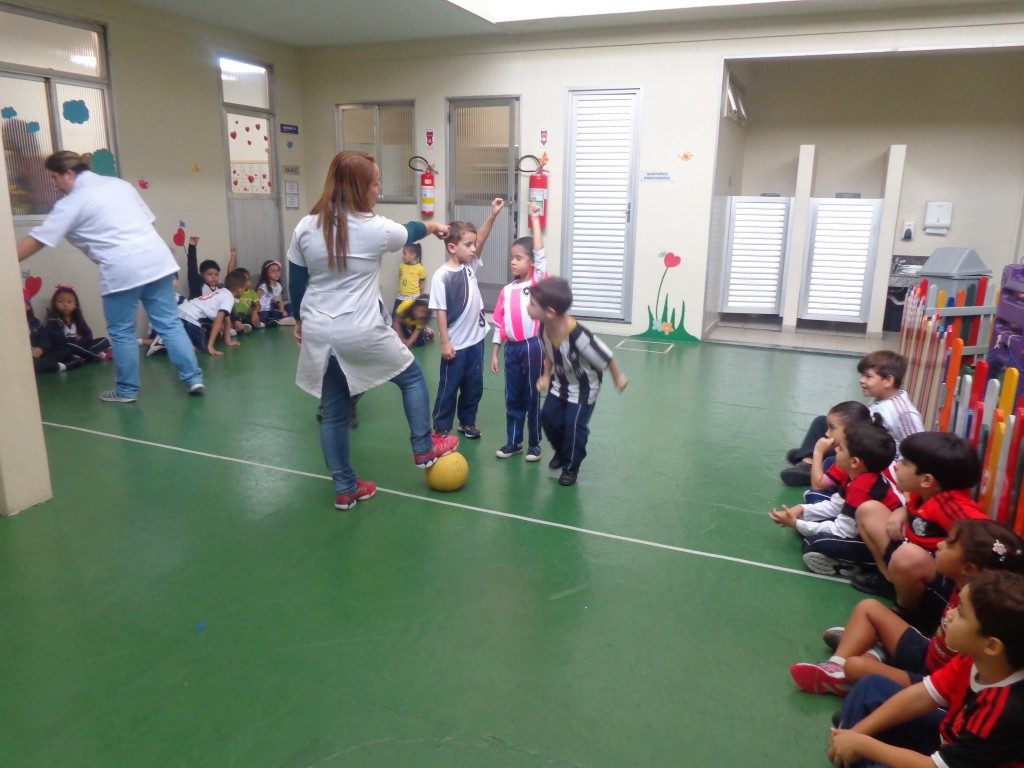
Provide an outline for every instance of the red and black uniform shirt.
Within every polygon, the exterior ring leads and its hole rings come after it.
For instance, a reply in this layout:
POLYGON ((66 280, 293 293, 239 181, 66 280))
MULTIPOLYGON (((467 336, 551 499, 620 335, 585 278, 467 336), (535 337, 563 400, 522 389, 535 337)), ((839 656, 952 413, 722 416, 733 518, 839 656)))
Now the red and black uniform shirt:
POLYGON ((948 710, 940 726, 941 747, 931 757, 939 768, 1024 768, 1024 669, 997 683, 985 686, 976 681, 976 670, 971 657, 961 655, 924 679, 925 688, 938 705, 948 710))
POLYGON ((970 496, 966 490, 941 491, 922 503, 920 496, 912 493, 906 505, 908 516, 904 528, 904 535, 907 540, 933 553, 958 521, 965 519, 989 519, 980 510, 977 504, 970 496))

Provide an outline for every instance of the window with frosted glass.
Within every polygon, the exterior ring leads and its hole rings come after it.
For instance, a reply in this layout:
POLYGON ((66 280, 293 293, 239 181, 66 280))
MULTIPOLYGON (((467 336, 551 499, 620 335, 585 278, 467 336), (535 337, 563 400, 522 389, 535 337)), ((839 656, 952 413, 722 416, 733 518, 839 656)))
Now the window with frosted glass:
POLYGON ((108 175, 117 175, 117 165, 111 141, 106 74, 102 44, 102 30, 60 20, 0 10, 0 135, 9 176, 9 191, 14 217, 38 218, 48 213, 59 196, 44 167, 45 159, 56 150, 70 150, 88 156, 93 171, 108 175))
POLYGON ((220 66, 224 102, 259 109, 270 109, 268 70, 262 66, 222 57, 219 61, 220 66))
POLYGON ((414 120, 414 103, 395 103, 339 105, 339 149, 365 152, 374 156, 380 168, 383 188, 382 201, 400 203, 415 202, 415 175, 408 165, 408 161, 415 153, 414 120))

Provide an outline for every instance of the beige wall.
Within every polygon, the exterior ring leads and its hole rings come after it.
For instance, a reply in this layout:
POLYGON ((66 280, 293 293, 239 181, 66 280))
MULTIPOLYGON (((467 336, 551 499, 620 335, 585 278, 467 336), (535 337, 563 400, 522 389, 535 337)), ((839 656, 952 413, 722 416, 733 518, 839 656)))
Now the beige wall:
MULTIPOLYGON (((169 239, 181 218, 203 239, 202 255, 223 258, 229 244, 217 53, 274 65, 277 121, 300 124, 299 137, 276 135, 279 163, 300 164, 301 210, 284 215, 284 240, 318 194, 327 164, 336 147, 334 105, 341 102, 416 98, 417 152, 426 154, 422 129, 434 128, 439 148, 432 155, 441 171, 437 210, 444 212, 445 97, 520 95, 523 152, 539 152, 539 130, 549 131, 552 206, 546 237, 553 271, 560 272, 567 88, 641 87, 642 91, 641 138, 637 149, 640 170, 668 170, 673 182, 639 186, 631 326, 594 324, 615 333, 642 331, 663 269, 657 253, 670 249, 683 257, 683 265, 670 273, 664 290, 687 301, 686 330, 698 335, 706 324, 705 295, 716 296, 717 263, 709 286, 707 275, 713 199, 724 191, 715 169, 721 153, 744 143, 719 134, 722 75, 725 61, 743 60, 752 70, 762 58, 864 53, 910 48, 1023 44, 1024 14, 1018 3, 976 3, 933 10, 904 10, 897 14, 838 15, 727 24, 707 23, 562 34, 537 34, 299 51, 115 0, 38 0, 37 7, 104 22, 108 27, 119 158, 124 179, 146 178, 153 185, 143 195, 158 217, 157 229, 169 239)), ((892 142, 910 145, 903 215, 920 220, 919 204, 937 185, 934 164, 915 165, 915 141, 945 148, 950 161, 986 166, 988 184, 958 191, 953 229, 977 220, 975 243, 992 263, 988 252, 1010 254, 1019 241, 1021 154, 993 156, 974 121, 921 125, 917 136, 875 139, 880 117, 871 116, 848 175, 880 180, 885 151, 892 142), (997 184, 1006 189, 995 204, 984 199, 997 184)), ((94 267, 67 245, 26 262, 50 287, 58 280, 81 286, 87 314, 97 326, 100 318, 94 267)), ((796 151, 758 153, 764 162, 751 159, 759 117, 755 113, 743 159, 727 158, 729 167, 742 169, 745 190, 767 175, 795 178, 796 151)), ((419 219, 416 205, 387 205, 380 212, 400 220, 419 219)), ((393 293, 398 256, 388 261, 382 288, 386 296, 393 293)), ((439 243, 426 245, 424 263, 431 270, 443 260, 439 243)), ((823 171, 843 158, 822 145, 818 166, 823 171)), ((830 90, 848 80, 838 71, 839 79, 817 76, 817 88, 830 90)), ((757 78, 747 84, 753 113, 761 108, 757 78)), ((1012 118, 993 115, 993 129, 1010 135, 1012 118)), ((1006 89, 999 104, 1010 105, 1016 92, 1006 89)), ((913 246, 931 250, 920 234, 913 246)), ((1018 137, 1021 125, 1018 98, 1016 116, 1018 137)), ((923 66, 915 83, 929 74, 923 66)), ((946 113, 934 104, 929 114, 946 113)))
MULTIPOLYGON (((445 97, 521 95, 523 152, 537 153, 539 129, 547 129, 550 135, 552 211, 548 221, 547 243, 552 271, 560 272, 567 92, 570 87, 642 87, 640 170, 669 170, 673 182, 639 186, 632 325, 593 323, 596 328, 614 332, 639 332, 646 327, 646 306, 652 301, 663 270, 656 254, 669 249, 684 257, 683 266, 672 273, 664 289, 687 300, 686 330, 697 335, 711 319, 705 317, 705 295, 716 297, 717 264, 709 286, 707 270, 713 199, 726 191, 720 174, 716 185, 716 164, 721 152, 744 145, 734 136, 719 137, 722 75, 726 60, 817 55, 928 47, 1024 44, 1024 13, 1018 4, 975 4, 964 7, 870 15, 816 17, 751 24, 698 24, 641 29, 504 37, 304 51, 304 112, 308 120, 307 155, 311 168, 324 168, 335 149, 334 103, 416 98, 417 152, 424 154, 423 128, 434 128, 441 148, 432 155, 439 165, 438 212, 444 212, 445 97), (684 152, 693 153, 691 162, 679 160, 684 152)), ((881 191, 885 154, 890 143, 907 143, 914 158, 914 136, 875 145, 872 138, 855 170, 878 181, 875 186, 881 191)), ((1020 177, 1020 152, 1013 158, 988 156, 992 173, 1020 177)), ((793 182, 796 176, 796 146, 781 159, 771 158, 764 163, 793 182)), ((1021 202, 1018 184, 1015 200, 1011 188, 999 215, 1018 228, 1021 202)), ((749 170, 749 135, 744 159, 726 158, 729 167, 742 170, 744 188, 766 169, 749 170)), ((381 212, 402 220, 418 217, 416 206, 382 206, 381 212)), ((970 207, 967 195, 954 216, 965 219, 991 213, 985 205, 970 207)), ((908 174, 908 195, 927 195, 913 174, 926 178, 927 166, 908 174)), ((988 249, 1006 251, 1015 247, 1016 236, 999 234, 988 249)), ((429 271, 441 262, 441 248, 427 246, 424 261, 429 271)), ((304 177, 308 196, 320 183, 312 174, 304 177)), ((819 158, 822 168, 835 161, 826 147, 819 158)), ((838 83, 822 76, 819 88, 832 88, 838 83)), ((949 124, 949 132, 957 136, 960 124, 949 124)), ((395 289, 385 280, 385 294, 395 289)))
MULTIPOLYGON (((201 236, 200 257, 216 258, 224 266, 229 245, 226 181, 228 163, 223 134, 218 56, 225 55, 273 66, 276 119, 283 122, 303 125, 300 72, 294 49, 116 0, 34 0, 35 9, 100 22, 107 27, 116 136, 121 177, 134 183, 144 177, 152 186, 140 194, 157 216, 156 227, 169 243, 181 219, 185 221, 189 233, 201 236)), ((33 304, 41 314, 56 282, 72 283, 80 291, 86 316, 98 334, 104 326, 96 269, 80 252, 64 243, 57 249, 45 249, 22 265, 44 279, 44 289, 33 304)), ((303 135, 289 136, 278 133, 272 138, 277 144, 279 162, 303 165, 303 135), (294 141, 292 150, 285 146, 288 139, 294 141)), ((301 212, 286 212, 284 219, 285 244, 301 212)), ((185 259, 180 249, 173 249, 181 264, 185 259)), ((16 227, 19 236, 30 228, 16 227)), ((309 207, 304 195, 300 206, 309 207)))
POLYGON ((974 246, 997 275, 1002 266, 1015 260, 1024 194, 1024 80, 1024 52, 1003 50, 984 53, 920 53, 901 56, 756 62, 745 81, 752 120, 746 130, 743 194, 754 195, 764 192, 791 194, 799 145, 815 144, 818 158, 813 196, 830 197, 841 191, 861 192, 864 197, 882 197, 888 148, 893 144, 907 144, 907 160, 898 220, 915 219, 915 237, 907 243, 896 237, 895 254, 926 256, 941 246, 974 246), (954 203, 953 225, 947 237, 925 235, 921 229, 927 200, 948 200, 954 203))

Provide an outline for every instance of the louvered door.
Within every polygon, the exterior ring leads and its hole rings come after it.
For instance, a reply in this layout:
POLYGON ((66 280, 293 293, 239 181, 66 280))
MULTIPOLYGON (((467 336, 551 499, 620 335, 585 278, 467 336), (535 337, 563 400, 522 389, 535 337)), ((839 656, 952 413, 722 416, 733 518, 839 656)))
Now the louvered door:
POLYGON ((781 285, 785 260, 789 217, 792 204, 792 198, 730 197, 729 202, 729 220, 725 264, 726 277, 723 287, 723 311, 727 313, 762 314, 781 314, 781 285))
POLYGON ((800 319, 863 323, 867 321, 868 300, 874 269, 883 201, 879 199, 824 199, 811 199, 810 214, 810 229, 799 315, 800 319))
POLYGON ((567 275, 574 294, 573 313, 587 317, 629 321, 632 290, 631 283, 634 235, 632 214, 635 200, 636 157, 639 94, 638 90, 572 90, 570 94, 568 165, 566 181, 566 225, 563 231, 563 251, 567 275))

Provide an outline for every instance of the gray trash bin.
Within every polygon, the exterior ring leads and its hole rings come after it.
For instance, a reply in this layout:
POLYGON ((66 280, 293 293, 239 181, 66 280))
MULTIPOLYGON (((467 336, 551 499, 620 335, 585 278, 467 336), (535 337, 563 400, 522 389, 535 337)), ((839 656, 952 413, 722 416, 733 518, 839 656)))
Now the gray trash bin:
POLYGON ((992 270, 987 268, 976 251, 970 248, 944 247, 935 250, 922 267, 919 276, 928 280, 930 286, 937 286, 939 290, 945 290, 947 295, 955 297, 959 290, 966 290, 969 285, 976 284, 981 276, 992 276, 992 270))

